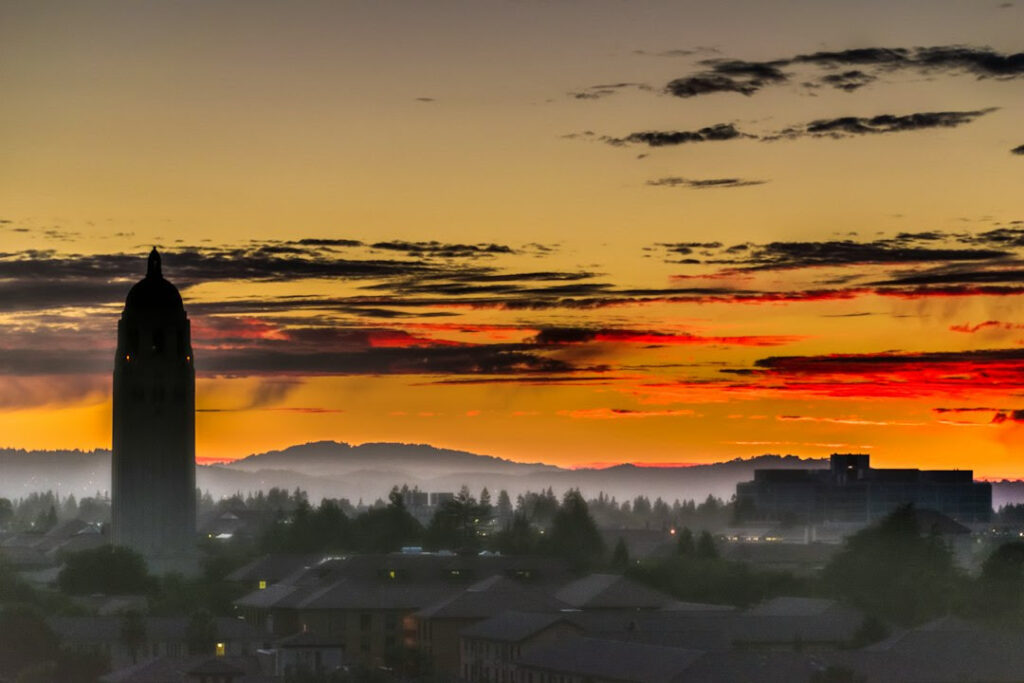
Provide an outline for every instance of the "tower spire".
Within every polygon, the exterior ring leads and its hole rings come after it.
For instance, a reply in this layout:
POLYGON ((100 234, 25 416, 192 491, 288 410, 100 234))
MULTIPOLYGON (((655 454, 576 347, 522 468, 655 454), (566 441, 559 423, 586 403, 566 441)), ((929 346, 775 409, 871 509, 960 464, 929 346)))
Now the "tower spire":
POLYGON ((148 264, 146 278, 158 278, 162 277, 161 258, 155 246, 154 246, 149 255, 148 260, 148 264))

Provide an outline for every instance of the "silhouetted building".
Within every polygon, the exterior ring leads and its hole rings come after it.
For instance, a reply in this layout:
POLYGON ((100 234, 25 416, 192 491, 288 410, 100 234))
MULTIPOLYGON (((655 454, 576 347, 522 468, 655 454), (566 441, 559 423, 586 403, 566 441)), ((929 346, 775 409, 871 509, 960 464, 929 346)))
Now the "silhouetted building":
POLYGON ((181 568, 181 563, 194 552, 196 525, 195 499, 194 372, 189 323, 178 289, 162 277, 160 256, 154 247, 149 256, 146 277, 130 288, 119 324, 113 383, 112 496, 113 542, 140 551, 155 569, 181 568))
POLYGON ((912 504, 918 508, 938 511, 961 522, 986 522, 991 515, 992 496, 990 483, 973 481, 973 470, 874 469, 870 467, 869 456, 865 454, 832 454, 830 469, 757 469, 754 473, 754 481, 737 484, 736 502, 738 515, 744 520, 765 519, 780 521, 825 521, 866 523, 882 517, 901 505, 912 504))

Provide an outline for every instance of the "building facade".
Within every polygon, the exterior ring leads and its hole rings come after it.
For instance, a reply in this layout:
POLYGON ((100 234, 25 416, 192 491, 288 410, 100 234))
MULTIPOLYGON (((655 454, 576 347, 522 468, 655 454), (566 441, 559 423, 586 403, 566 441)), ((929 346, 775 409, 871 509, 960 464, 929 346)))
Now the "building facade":
POLYGON ((992 495, 990 483, 973 481, 973 470, 874 469, 867 454, 832 454, 829 469, 756 469, 753 481, 737 484, 736 502, 738 514, 742 520, 767 520, 785 522, 842 522, 867 523, 885 516, 901 505, 911 504, 920 509, 936 510, 962 523, 987 522, 991 515, 992 495))
POLYGON ((149 256, 146 276, 130 289, 118 327, 118 340, 113 379, 112 496, 113 543, 134 549, 145 556, 152 569, 179 568, 194 551, 196 527, 195 498, 195 449, 194 404, 195 384, 189 322, 178 290, 162 276, 161 257, 154 247, 149 256))

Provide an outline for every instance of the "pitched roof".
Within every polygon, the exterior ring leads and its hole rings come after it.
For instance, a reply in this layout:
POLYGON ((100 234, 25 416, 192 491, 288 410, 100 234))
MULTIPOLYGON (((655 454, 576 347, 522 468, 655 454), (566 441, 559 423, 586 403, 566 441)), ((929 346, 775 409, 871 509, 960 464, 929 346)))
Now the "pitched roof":
MULTIPOLYGON (((301 597, 289 596, 288 605, 307 610, 334 609, 367 609, 416 610, 450 597, 460 589, 460 585, 442 581, 425 582, 396 580, 364 580, 346 577, 301 597)), ((281 600, 274 606, 282 606, 281 600)))
POLYGON ((596 677, 602 680, 621 681, 625 683, 672 683, 681 679, 684 672, 705 653, 698 650, 659 646, 644 643, 575 637, 527 649, 518 662, 520 666, 554 672, 596 677))
MULTIPOLYGON (((71 617, 51 617, 46 620, 48 624, 62 642, 72 643, 115 642, 119 640, 124 618, 120 616, 75 616, 71 617)), ((185 617, 161 617, 150 616, 142 618, 147 641, 185 641, 189 619, 185 617)), ((260 634, 252 625, 239 619, 218 616, 214 621, 217 637, 228 641, 258 639, 260 634)))
POLYGON ((252 582, 262 580, 270 582, 277 582, 305 567, 315 564, 321 560, 323 556, 314 554, 270 554, 256 559, 236 570, 227 576, 227 580, 241 582, 252 582))
POLYGON ((343 646, 339 639, 331 639, 320 635, 312 631, 301 631, 276 641, 276 646, 280 648, 289 649, 316 648, 334 648, 341 649, 343 646))
POLYGON ((501 642, 520 642, 558 623, 569 623, 561 613, 535 613, 529 612, 507 611, 463 629, 460 633, 462 637, 501 642))
POLYGON ((759 616, 819 616, 839 606, 836 600, 814 598, 781 596, 771 599, 753 607, 747 611, 747 614, 759 616))
POLYGON ((831 662, 831 657, 808 653, 789 651, 732 650, 727 652, 715 652, 707 653, 686 670, 685 679, 687 683, 720 683, 724 681, 756 681, 760 683, 805 683, 811 681, 814 675, 824 670, 831 662))
POLYGON ((189 673, 195 668, 200 675, 208 667, 212 670, 205 673, 229 673, 228 669, 242 675, 238 678, 234 679, 234 683, 271 683, 280 679, 262 673, 257 658, 253 656, 234 657, 230 656, 214 658, 220 662, 212 663, 208 654, 183 658, 169 657, 159 657, 117 670, 100 677, 102 683, 181 683, 184 674, 189 673), (213 672, 214 666, 220 670, 213 672))
POLYGON ((514 580, 500 575, 496 575, 477 583, 454 595, 432 604, 417 612, 418 617, 426 619, 475 619, 486 618, 510 609, 539 612, 556 611, 568 606, 542 591, 525 586, 514 580))
POLYGON ((609 574, 592 574, 567 584, 554 594, 556 598, 574 607, 585 609, 620 609, 625 608, 648 609, 657 609, 673 602, 672 597, 619 575, 609 574))

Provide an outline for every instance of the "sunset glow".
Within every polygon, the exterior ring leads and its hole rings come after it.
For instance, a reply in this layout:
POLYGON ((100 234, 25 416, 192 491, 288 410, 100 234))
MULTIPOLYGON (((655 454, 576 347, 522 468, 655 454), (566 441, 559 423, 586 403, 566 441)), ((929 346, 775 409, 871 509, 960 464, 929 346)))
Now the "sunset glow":
POLYGON ((109 448, 113 357, 118 316, 153 244, 163 253, 163 274, 180 289, 191 324, 196 373, 196 456, 203 463, 317 440, 413 442, 569 467, 625 463, 691 465, 771 453, 821 457, 833 452, 867 452, 877 467, 973 468, 980 478, 1024 477, 1024 195, 1023 4, 943 2, 787 3, 785 12, 756 1, 704 6, 675 2, 399 2, 247 2, 69 4, 57 13, 36 2, 4 7, 0 30, 0 448, 109 448))

